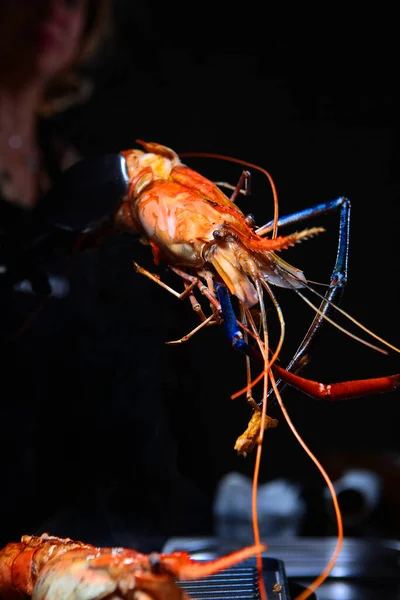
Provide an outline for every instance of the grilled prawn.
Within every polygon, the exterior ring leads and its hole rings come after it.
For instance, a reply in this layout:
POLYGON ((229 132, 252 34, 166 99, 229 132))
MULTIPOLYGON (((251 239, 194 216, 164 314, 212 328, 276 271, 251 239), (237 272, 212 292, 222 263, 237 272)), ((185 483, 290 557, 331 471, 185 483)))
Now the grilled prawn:
POLYGON ((0 597, 4 600, 21 600, 28 596, 35 600, 100 600, 191 600, 176 581, 192 580, 209 576, 220 570, 228 568, 263 551, 266 547, 262 545, 248 547, 213 561, 199 562, 192 560, 187 552, 174 552, 170 554, 153 553, 146 555, 129 548, 100 548, 78 541, 56 537, 46 533, 40 536, 24 535, 19 543, 9 543, 0 553, 0 597))
MULTIPOLYGON (((246 216, 235 203, 241 190, 238 185, 229 199, 220 189, 224 184, 217 185, 182 163, 178 155, 171 149, 156 143, 148 143, 138 140, 143 149, 134 149, 121 152, 126 159, 130 183, 129 190, 115 217, 117 226, 138 232, 151 246, 155 263, 164 262, 184 280, 185 290, 180 295, 134 262, 137 271, 149 277, 179 297, 189 296, 202 321, 201 325, 177 342, 185 341, 200 328, 212 322, 224 321, 233 346, 262 364, 264 368, 261 377, 269 378, 272 387, 267 386, 262 401, 257 404, 251 396, 251 385, 247 385, 247 398, 254 411, 246 431, 237 441, 235 447, 239 453, 245 455, 252 450, 264 428, 276 426, 277 421, 261 414, 260 407, 270 393, 278 394, 275 384, 276 378, 316 398, 335 400, 391 391, 399 385, 400 374, 377 378, 328 384, 307 380, 296 373, 308 363, 311 342, 324 319, 337 326, 329 315, 336 309, 370 335, 396 352, 400 350, 380 338, 334 304, 346 281, 350 203, 346 198, 341 198, 281 219, 276 216, 273 222, 257 228, 251 215, 246 216), (325 231, 322 227, 313 227, 283 236, 277 234, 277 226, 301 221, 313 215, 318 215, 336 209, 341 209, 339 245, 337 260, 329 288, 324 297, 309 286, 304 273, 281 258, 277 253, 325 231), (285 326, 283 316, 273 291, 273 286, 288 288, 294 291, 316 311, 316 317, 290 365, 285 369, 275 364, 283 344, 285 326), (271 352, 268 338, 264 297, 265 290, 277 312, 281 328, 281 335, 275 351, 271 352), (206 319, 199 304, 193 297, 193 290, 196 286, 209 299, 213 314, 206 319), (233 313, 226 289, 239 300, 240 317, 233 313), (304 290, 311 291, 322 299, 319 309, 303 294, 304 290), (260 323, 255 322, 251 308, 259 307, 260 323), (247 341, 250 337, 256 344, 251 347, 247 341)), ((381 352, 386 352, 339 327, 343 332, 381 352)))
MULTIPOLYGON (((250 173, 243 171, 236 187, 223 183, 215 184, 184 164, 173 150, 159 144, 137 140, 142 148, 124 151, 130 182, 129 190, 115 217, 118 226, 138 232, 151 247, 155 264, 162 262, 183 279, 184 291, 180 294, 165 284, 156 276, 134 263, 137 271, 148 277, 180 298, 188 296, 201 319, 201 324, 175 343, 186 341, 204 325, 223 322, 232 346, 246 354, 247 385, 232 397, 245 393, 253 412, 246 431, 236 439, 235 450, 245 456, 257 445, 252 492, 254 543, 260 543, 257 512, 257 484, 265 428, 276 426, 277 420, 267 415, 267 402, 271 394, 275 397, 292 432, 322 474, 331 494, 338 526, 338 541, 332 556, 322 572, 296 600, 305 600, 317 589, 330 573, 340 552, 343 540, 343 525, 334 487, 326 472, 296 430, 283 403, 280 393, 281 386, 288 384, 315 398, 334 400, 352 398, 391 391, 399 385, 400 375, 326 384, 299 377, 298 372, 308 364, 312 347, 323 322, 329 322, 354 339, 384 353, 388 351, 361 338, 337 324, 330 316, 338 311, 365 333, 396 352, 400 350, 375 334, 337 306, 347 278, 350 214, 350 200, 341 197, 281 218, 278 213, 277 194, 271 177, 264 169, 238 159, 205 153, 194 153, 190 155, 225 159, 260 170, 269 178, 274 196, 274 220, 257 228, 253 218, 244 214, 235 203, 250 173), (336 210, 340 211, 338 251, 331 279, 324 295, 320 294, 310 285, 302 271, 284 261, 277 253, 325 231, 322 227, 314 227, 283 236, 277 234, 279 228, 336 210), (289 288, 315 311, 315 317, 286 370, 277 364, 285 335, 285 321, 273 287, 289 288), (266 303, 267 299, 275 310, 280 326, 280 337, 273 349, 268 335, 266 303), (207 318, 195 296, 196 288, 209 300, 212 314, 207 318), (255 382, 263 380, 262 400, 257 402, 251 397, 255 382), (254 380, 249 369, 253 363, 260 363, 262 370, 254 380), (317 295, 319 306, 312 303, 305 292, 317 295), (236 296, 239 309, 234 311, 230 296, 236 296), (229 199, 222 191, 224 187, 234 190, 229 199)), ((263 583, 261 559, 259 554, 257 560, 260 593, 263 600, 267 597, 263 583)))
POLYGON ((264 238, 254 232, 255 224, 215 184, 197 172, 184 165, 174 151, 160 144, 140 142, 146 151, 132 150, 121 152, 126 158, 130 180, 129 191, 116 217, 116 223, 130 228, 145 236, 150 242, 156 264, 162 259, 169 265, 194 269, 200 275, 202 269, 214 268, 231 293, 236 296, 244 306, 251 307, 260 301, 252 280, 260 280, 283 287, 301 287, 305 279, 302 271, 290 265, 279 257, 275 252, 285 249, 300 241, 322 232, 324 228, 313 228, 289 235, 270 239, 264 238))

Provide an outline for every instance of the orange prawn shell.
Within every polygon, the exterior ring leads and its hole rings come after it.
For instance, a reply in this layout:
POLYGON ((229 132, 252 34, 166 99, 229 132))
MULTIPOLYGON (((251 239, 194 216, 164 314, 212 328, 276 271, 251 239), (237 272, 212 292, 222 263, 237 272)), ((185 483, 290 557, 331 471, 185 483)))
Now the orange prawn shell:
MULTIPOLYGON (((140 150, 129 150, 122 153, 126 159, 130 183, 129 192, 117 216, 116 221, 143 235, 151 244, 156 265, 161 258, 171 265, 199 269, 208 262, 212 263, 233 294, 237 294, 246 304, 253 305, 257 300, 253 287, 243 269, 238 269, 238 252, 246 253, 246 245, 266 242, 255 235, 246 222, 243 212, 212 182, 197 172, 183 165, 177 155, 171 150, 161 147, 162 152, 158 154, 144 152, 140 150), (235 244, 216 242, 214 231, 228 226, 230 233, 235 236, 235 244)), ((159 150, 160 145, 146 144, 146 149, 159 150)))
POLYGON ((46 534, 40 536, 22 536, 21 541, 17 543, 9 543, 0 552, 0 592, 7 592, 7 598, 22 598, 24 594, 31 595, 38 576, 45 564, 48 563, 50 557, 54 559, 72 550, 81 549, 95 549, 92 545, 77 541, 76 542, 68 538, 64 539, 62 544, 60 544, 60 538, 46 534))
POLYGON ((218 186, 197 172, 182 164, 179 157, 173 150, 155 143, 140 142, 145 151, 136 149, 123 151, 130 180, 129 190, 115 218, 117 224, 139 233, 152 246, 153 256, 156 265, 162 259, 171 266, 186 267, 199 271, 208 265, 212 265, 229 290, 244 306, 253 307, 260 299, 253 283, 258 278, 283 287, 298 287, 304 279, 303 273, 278 257, 275 252, 289 247, 307 235, 307 230, 305 233, 267 239, 255 233, 248 223, 244 214, 221 190, 218 186))
POLYGON ((4 600, 21 600, 30 596, 35 600, 42 600, 67 597, 73 600, 78 598, 97 599, 106 597, 125 598, 139 597, 143 600, 189 600, 188 596, 177 584, 176 580, 189 580, 206 577, 256 555, 267 548, 262 544, 243 548, 226 556, 202 563, 194 561, 187 552, 176 552, 169 554, 154 553, 147 555, 130 548, 102 548, 65 538, 60 538, 44 534, 40 536, 23 536, 20 543, 9 543, 0 553, 0 597, 4 600))
POLYGON ((130 206, 130 215, 138 231, 144 234, 156 244, 167 261, 176 265, 200 267, 205 263, 203 253, 204 245, 214 241, 213 233, 216 228, 230 222, 241 236, 250 237, 253 233, 246 223, 243 212, 226 197, 224 193, 212 182, 195 171, 182 164, 178 156, 171 151, 173 158, 153 153, 147 154, 139 150, 129 150, 122 153, 126 159, 130 181, 130 187, 126 200, 130 206))

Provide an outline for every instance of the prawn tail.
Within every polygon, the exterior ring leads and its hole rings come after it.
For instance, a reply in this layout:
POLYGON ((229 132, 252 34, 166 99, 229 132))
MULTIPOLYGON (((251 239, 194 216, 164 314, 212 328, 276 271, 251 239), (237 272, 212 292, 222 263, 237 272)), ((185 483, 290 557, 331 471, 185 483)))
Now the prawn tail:
POLYGON ((158 154, 169 159, 180 163, 179 157, 175 151, 168 147, 155 142, 147 142, 140 139, 136 139, 136 143, 140 145, 146 153, 151 153, 158 154))

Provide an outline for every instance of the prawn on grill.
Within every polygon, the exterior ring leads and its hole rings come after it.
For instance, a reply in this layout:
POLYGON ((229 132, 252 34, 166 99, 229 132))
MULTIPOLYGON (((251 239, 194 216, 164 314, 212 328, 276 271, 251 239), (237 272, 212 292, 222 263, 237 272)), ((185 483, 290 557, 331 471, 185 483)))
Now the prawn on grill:
POLYGON ((61 538, 44 533, 40 536, 23 535, 21 541, 7 544, 0 552, 0 597, 4 600, 19 600, 30 597, 34 600, 53 600, 65 598, 76 600, 84 598, 88 600, 191 600, 176 581, 188 581, 206 577, 252 557, 258 552, 265 550, 265 546, 261 545, 247 547, 215 560, 202 562, 193 560, 187 552, 175 552, 168 554, 154 552, 148 555, 129 548, 101 548, 68 538, 61 538))

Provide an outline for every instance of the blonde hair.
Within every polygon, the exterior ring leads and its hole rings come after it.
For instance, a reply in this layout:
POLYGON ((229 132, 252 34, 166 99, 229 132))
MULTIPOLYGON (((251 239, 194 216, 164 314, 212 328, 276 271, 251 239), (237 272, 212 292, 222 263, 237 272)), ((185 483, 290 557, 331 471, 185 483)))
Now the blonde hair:
POLYGON ((93 90, 93 84, 89 79, 82 76, 82 70, 90 65, 96 58, 104 40, 112 34, 111 0, 88 0, 87 9, 86 24, 82 37, 81 46, 73 63, 68 69, 57 75, 48 85, 40 112, 42 116, 49 117, 70 107, 88 100, 93 90))

